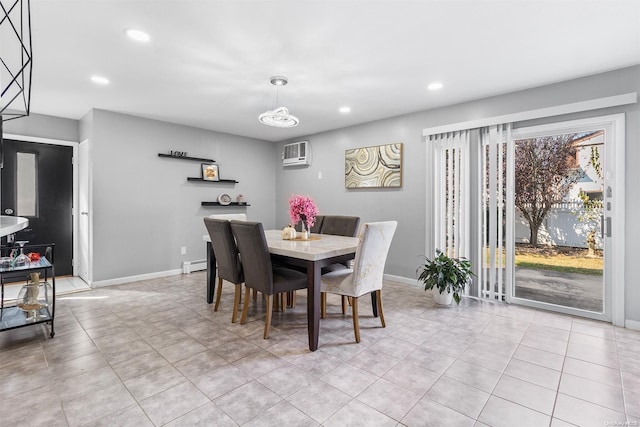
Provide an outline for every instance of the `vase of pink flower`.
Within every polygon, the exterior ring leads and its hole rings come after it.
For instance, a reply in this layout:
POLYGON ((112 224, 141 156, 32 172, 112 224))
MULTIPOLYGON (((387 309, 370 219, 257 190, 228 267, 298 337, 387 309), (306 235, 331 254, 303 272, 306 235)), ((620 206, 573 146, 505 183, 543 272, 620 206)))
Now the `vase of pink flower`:
POLYGON ((292 222, 294 224, 301 222, 302 226, 303 238, 308 238, 308 234, 311 227, 314 225, 316 217, 319 212, 313 200, 308 196, 296 195, 292 195, 289 201, 290 208, 289 209, 289 215, 292 222))

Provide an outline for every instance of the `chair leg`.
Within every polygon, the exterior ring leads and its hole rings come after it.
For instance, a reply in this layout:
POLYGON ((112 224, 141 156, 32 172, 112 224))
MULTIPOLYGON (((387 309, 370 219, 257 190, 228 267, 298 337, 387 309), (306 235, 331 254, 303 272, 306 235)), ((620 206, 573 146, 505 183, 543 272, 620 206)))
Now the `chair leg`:
POLYGON ((232 319, 232 323, 236 323, 237 321, 237 315, 240 301, 241 297, 241 289, 242 285, 240 284, 236 284, 235 286, 235 290, 234 301, 232 319))
POLYGON ((351 298, 352 302, 352 308, 353 322, 356 342, 359 343, 360 341, 359 321, 358 316, 358 298, 354 297, 351 298))
POLYGON ((257 291, 255 288, 253 291, 253 301, 255 302, 257 299, 257 291))
MULTIPOLYGON (((266 298, 266 313, 264 333, 263 339, 268 339, 269 335, 269 331, 272 317, 273 303, 273 301, 274 295, 267 295, 266 298)), ((274 298, 278 298, 277 294, 274 298)))
POLYGON ((284 313, 286 311, 287 303, 287 294, 288 293, 284 292, 280 294, 279 297, 281 304, 281 311, 284 313))
POLYGON ((221 297, 223 279, 219 277, 218 280, 218 286, 216 292, 216 298, 214 308, 214 312, 218 311, 218 309, 221 297))
POLYGON ((248 310, 250 295, 250 288, 246 286, 245 291, 245 297, 241 319, 240 324, 245 324, 246 322, 248 310))
POLYGON ((321 318, 324 319, 326 318, 326 312, 327 296, 326 292, 322 292, 321 295, 321 318))
POLYGON ((347 296, 342 295, 341 297, 342 307, 342 314, 345 315, 347 310, 347 296))
POLYGON ((381 297, 381 290, 377 290, 376 293, 376 300, 378 309, 378 313, 381 321, 382 327, 386 327, 386 324, 384 319, 383 308, 381 297))
POLYGON ((295 308, 296 302, 296 291, 292 291, 291 296, 291 307, 294 308, 295 308))

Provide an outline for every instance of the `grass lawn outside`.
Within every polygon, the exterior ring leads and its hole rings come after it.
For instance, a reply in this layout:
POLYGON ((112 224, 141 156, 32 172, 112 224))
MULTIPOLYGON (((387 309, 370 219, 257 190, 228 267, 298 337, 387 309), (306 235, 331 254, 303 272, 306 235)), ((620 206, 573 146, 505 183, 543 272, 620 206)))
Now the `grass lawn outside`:
MULTIPOLYGON (((595 257, 587 257, 587 249, 582 248, 564 247, 533 247, 517 244, 515 248, 515 267, 544 270, 549 270, 558 272, 573 273, 597 276, 602 276, 603 268, 603 259, 602 252, 598 252, 595 257)), ((505 255, 503 251, 503 265, 506 265, 505 255)), ((488 249, 486 255, 488 259, 488 249)))
POLYGON ((560 272, 584 274, 588 275, 601 276, 603 271, 603 258, 601 252, 594 257, 587 257, 587 249, 579 248, 557 247, 551 247, 535 248, 521 245, 517 245, 516 250, 515 263, 517 267, 535 269, 550 270, 560 272))

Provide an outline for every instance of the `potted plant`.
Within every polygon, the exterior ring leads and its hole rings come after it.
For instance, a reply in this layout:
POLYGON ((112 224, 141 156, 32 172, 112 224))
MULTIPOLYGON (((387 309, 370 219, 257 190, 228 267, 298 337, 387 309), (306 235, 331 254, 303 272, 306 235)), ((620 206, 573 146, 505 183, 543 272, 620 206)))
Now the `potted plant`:
POLYGON ((432 289, 435 303, 447 305, 451 303, 452 297, 458 305, 460 301, 460 293, 462 293, 474 274, 471 270, 471 262, 465 258, 451 258, 436 248, 436 257, 432 260, 426 257, 424 265, 418 267, 417 272, 419 275, 418 280, 424 283, 425 290, 432 289))

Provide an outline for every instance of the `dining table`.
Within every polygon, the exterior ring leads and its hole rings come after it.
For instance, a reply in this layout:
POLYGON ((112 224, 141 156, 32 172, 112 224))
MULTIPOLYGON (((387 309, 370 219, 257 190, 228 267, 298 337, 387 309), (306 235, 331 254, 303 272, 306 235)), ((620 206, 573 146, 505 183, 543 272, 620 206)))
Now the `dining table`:
MULTIPOLYGON (((288 240, 282 239, 282 230, 265 230, 267 245, 273 261, 298 267, 306 270, 307 278, 307 313, 309 348, 312 352, 318 349, 320 312, 321 268, 336 263, 341 263, 354 259, 359 240, 357 237, 351 237, 322 234, 310 234, 308 239, 300 239, 288 240)), ((205 234, 203 238, 207 243, 207 301, 210 305, 213 301, 215 288, 216 268, 215 256, 209 236, 205 234)))

